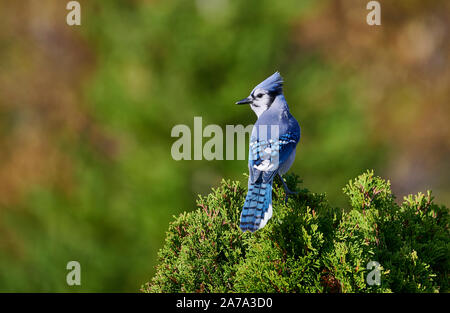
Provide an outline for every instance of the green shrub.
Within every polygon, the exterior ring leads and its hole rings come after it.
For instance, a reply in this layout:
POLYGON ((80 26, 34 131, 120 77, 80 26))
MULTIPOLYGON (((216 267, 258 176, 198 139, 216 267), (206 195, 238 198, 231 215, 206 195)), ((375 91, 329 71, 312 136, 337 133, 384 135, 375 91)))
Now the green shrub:
MULTIPOLYGON (((440 292, 448 292, 448 276, 450 253, 448 223, 449 219, 448 208, 434 204, 431 193, 407 196, 401 205, 397 204, 390 188, 390 184, 369 171, 347 184, 343 191, 349 198, 351 207, 347 209, 332 208, 328 203, 325 195, 312 193, 306 189, 297 189, 300 193, 290 197, 285 206, 283 190, 276 181, 274 191, 274 215, 266 227, 254 233, 242 233, 238 226, 240 213, 246 192, 237 182, 223 181, 221 185, 206 197, 199 197, 197 211, 181 214, 170 224, 164 247, 159 252, 159 262, 154 278, 141 289, 145 292, 440 292), (380 263, 380 285, 370 285, 365 281, 372 269, 366 267, 371 260, 380 263)), ((288 184, 292 189, 301 183, 296 175, 287 176, 288 184)))

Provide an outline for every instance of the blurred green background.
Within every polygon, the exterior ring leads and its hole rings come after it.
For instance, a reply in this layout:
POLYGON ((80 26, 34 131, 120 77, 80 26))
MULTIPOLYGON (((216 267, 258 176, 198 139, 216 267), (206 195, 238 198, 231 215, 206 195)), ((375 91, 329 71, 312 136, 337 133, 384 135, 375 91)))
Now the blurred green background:
POLYGON ((256 118, 249 108, 234 105, 235 101, 246 96, 256 84, 278 69, 285 79, 285 94, 292 112, 302 126, 302 137, 292 171, 300 175, 306 187, 315 192, 326 192, 333 206, 348 206, 341 190, 347 181, 369 168, 390 181, 399 200, 406 194, 432 189, 438 203, 450 205, 449 48, 449 1, 380 1, 382 26, 367 26, 367 1, 345 0, 309 1, 227 0, 79 1, 82 9, 81 26, 67 26, 67 1, 56 0, 0 2, 0 291, 39 292, 68 291, 135 292, 152 277, 168 224, 174 214, 194 209, 197 194, 205 194, 223 178, 245 181, 246 161, 174 161, 171 157, 171 128, 179 123, 193 127, 193 116, 202 116, 204 125, 253 124, 256 118), (66 264, 72 259, 81 263, 81 286, 71 287, 66 284, 66 264))

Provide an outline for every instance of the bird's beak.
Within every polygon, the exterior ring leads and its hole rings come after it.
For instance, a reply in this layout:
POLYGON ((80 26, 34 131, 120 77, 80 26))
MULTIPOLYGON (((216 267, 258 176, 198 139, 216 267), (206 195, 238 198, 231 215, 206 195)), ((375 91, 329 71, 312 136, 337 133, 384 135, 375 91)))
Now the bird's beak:
POLYGON ((252 101, 253 101, 251 97, 246 97, 248 98, 245 98, 237 102, 235 103, 239 105, 240 105, 252 103, 252 101))

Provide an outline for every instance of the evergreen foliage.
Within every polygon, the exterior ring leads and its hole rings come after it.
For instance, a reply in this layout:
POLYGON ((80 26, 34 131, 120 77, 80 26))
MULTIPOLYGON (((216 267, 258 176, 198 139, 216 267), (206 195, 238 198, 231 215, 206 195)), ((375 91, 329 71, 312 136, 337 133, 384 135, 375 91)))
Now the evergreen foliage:
MULTIPOLYGON (((274 189, 274 215, 266 227, 254 233, 242 233, 238 226, 239 217, 246 191, 238 182, 222 181, 220 186, 207 196, 199 198, 197 210, 179 215, 169 226, 165 244, 159 253, 159 261, 154 278, 141 289, 145 292, 447 292, 450 254, 448 222, 449 218, 448 208, 434 204, 431 193, 406 196, 401 206, 397 204, 390 188, 390 183, 374 175, 373 171, 368 171, 347 184, 343 191, 349 197, 350 208, 344 209, 331 207, 323 194, 315 194, 304 188, 298 189, 299 193, 289 198, 286 206, 284 202, 284 193, 280 183, 276 183, 274 189), (366 269, 369 261, 377 261, 380 265, 381 285, 369 284, 365 281, 372 268, 366 269)), ((292 189, 302 183, 296 175, 289 175, 286 180, 292 189)))

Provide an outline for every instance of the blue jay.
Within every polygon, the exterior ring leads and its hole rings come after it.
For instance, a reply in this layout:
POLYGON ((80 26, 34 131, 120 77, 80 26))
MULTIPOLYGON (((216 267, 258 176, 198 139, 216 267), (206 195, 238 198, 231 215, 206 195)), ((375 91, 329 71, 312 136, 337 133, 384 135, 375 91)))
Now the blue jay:
POLYGON ((287 172, 295 158, 296 146, 300 139, 300 127, 297 121, 291 114, 282 91, 283 80, 280 74, 276 72, 258 85, 252 91, 250 96, 237 102, 236 104, 248 104, 258 117, 253 129, 250 139, 249 156, 249 172, 248 191, 240 218, 240 227, 242 231, 248 230, 253 232, 264 227, 272 216, 272 184, 275 176, 279 175, 286 194, 285 202, 289 194, 294 194, 288 188, 281 175, 287 172))

